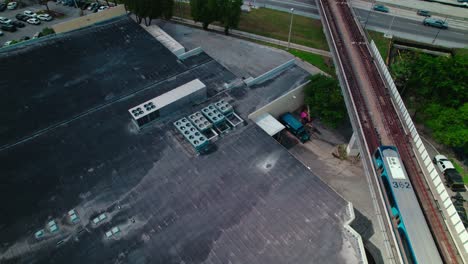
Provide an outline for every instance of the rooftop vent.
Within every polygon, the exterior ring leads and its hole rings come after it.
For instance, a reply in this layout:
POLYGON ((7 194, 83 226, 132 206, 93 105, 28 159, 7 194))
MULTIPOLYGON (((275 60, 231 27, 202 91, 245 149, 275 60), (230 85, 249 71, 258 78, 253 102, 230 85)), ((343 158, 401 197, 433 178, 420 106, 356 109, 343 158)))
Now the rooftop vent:
POLYGON ((205 117, 214 124, 216 125, 221 123, 225 121, 225 117, 221 112, 217 110, 213 104, 210 104, 210 105, 202 109, 202 112, 205 117))
POLYGON ((193 126, 187 118, 182 118, 173 123, 174 125, 178 130, 185 138, 197 151, 206 146, 209 142, 207 138, 195 127, 193 126))
POLYGON ((233 112, 233 107, 228 103, 224 100, 217 101, 219 102, 214 103, 214 105, 218 111, 219 110, 223 115, 227 115, 233 112))

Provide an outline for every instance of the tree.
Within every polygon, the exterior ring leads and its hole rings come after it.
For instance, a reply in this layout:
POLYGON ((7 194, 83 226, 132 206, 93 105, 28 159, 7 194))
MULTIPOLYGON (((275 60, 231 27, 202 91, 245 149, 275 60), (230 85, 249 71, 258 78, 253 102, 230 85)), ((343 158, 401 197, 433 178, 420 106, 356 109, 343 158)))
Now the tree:
POLYGON ((421 121, 430 129, 435 140, 449 147, 461 148, 468 154, 468 103, 468 85, 468 73, 466 70, 468 67, 468 53, 456 54, 450 57, 440 56, 436 56, 420 53, 407 52, 397 58, 397 62, 392 65, 392 72, 401 91, 402 96, 406 102, 411 104, 418 115, 416 119, 421 121))
POLYGON ((224 26, 224 32, 227 36, 229 33, 229 29, 231 28, 235 28, 238 26, 240 19, 241 12, 241 7, 244 1, 240 0, 221 0, 220 3, 220 21, 224 26))
POLYGON ((452 147, 463 148, 466 152, 468 149, 468 103, 465 103, 457 109, 442 106, 435 103, 431 103, 424 112, 427 126, 432 130, 432 134, 435 139, 445 145, 452 147))
POLYGON ((195 22, 201 22, 203 29, 207 30, 209 25, 210 24, 218 20, 220 13, 219 0, 190 0, 191 11, 191 15, 195 22))
POLYGON ((126 9, 134 13, 137 19, 137 23, 141 23, 144 19, 146 27, 150 25, 153 19, 160 18, 170 19, 172 17, 173 13, 174 0, 122 0, 125 5, 126 9))
POLYGON ((50 10, 48 6, 48 0, 39 0, 39 4, 44 5, 46 8, 49 14, 50 10))
POLYGON ((305 103, 309 106, 310 114, 320 117, 323 123, 332 127, 335 127, 345 120, 347 112, 338 82, 336 79, 321 74, 317 74, 311 77, 311 81, 305 89, 305 103))
POLYGON ((434 103, 438 103, 444 106, 457 108, 463 103, 468 101, 468 73, 466 70, 468 67, 468 56, 464 55, 449 57, 435 56, 419 53, 406 53, 399 57, 397 62, 392 65, 392 72, 402 93, 402 98, 407 94, 417 99, 415 101, 416 111, 423 110, 427 104, 434 103))

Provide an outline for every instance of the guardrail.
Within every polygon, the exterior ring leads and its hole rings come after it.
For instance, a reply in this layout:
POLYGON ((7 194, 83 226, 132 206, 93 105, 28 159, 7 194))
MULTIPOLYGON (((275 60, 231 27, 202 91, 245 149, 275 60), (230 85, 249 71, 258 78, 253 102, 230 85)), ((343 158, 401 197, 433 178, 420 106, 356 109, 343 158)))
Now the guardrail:
POLYGON ((443 217, 450 220, 447 226, 450 233, 455 242, 456 247, 461 254, 462 259, 466 264, 466 257, 468 253, 468 233, 465 228, 462 221, 455 208, 439 174, 434 166, 430 157, 428 154, 426 149, 404 104, 388 69, 373 40, 370 44, 371 49, 377 65, 379 67, 384 78, 388 84, 390 89, 392 98, 402 122, 410 133, 417 150, 415 153, 419 154, 420 159, 430 175, 424 174, 428 183, 431 188, 434 197, 442 207, 443 217))

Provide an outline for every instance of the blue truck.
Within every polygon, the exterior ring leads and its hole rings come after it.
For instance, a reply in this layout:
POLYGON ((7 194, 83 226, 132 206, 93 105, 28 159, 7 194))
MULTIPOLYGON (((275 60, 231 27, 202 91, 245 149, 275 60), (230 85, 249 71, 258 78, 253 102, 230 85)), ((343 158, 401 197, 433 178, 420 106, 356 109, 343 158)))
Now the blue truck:
POLYGON ((287 114, 283 114, 280 118, 281 123, 293 134, 303 143, 309 140, 310 140, 310 136, 308 132, 306 130, 303 124, 290 113, 285 113, 287 114))

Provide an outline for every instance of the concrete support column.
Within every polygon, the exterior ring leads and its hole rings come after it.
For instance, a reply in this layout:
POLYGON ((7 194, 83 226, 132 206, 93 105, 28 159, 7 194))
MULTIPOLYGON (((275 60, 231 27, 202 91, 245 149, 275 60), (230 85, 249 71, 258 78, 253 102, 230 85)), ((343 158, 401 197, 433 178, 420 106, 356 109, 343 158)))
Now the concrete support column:
POLYGON ((359 155, 359 147, 358 143, 357 136, 356 132, 353 132, 353 134, 348 144, 346 149, 348 157, 349 156, 355 156, 359 155))

